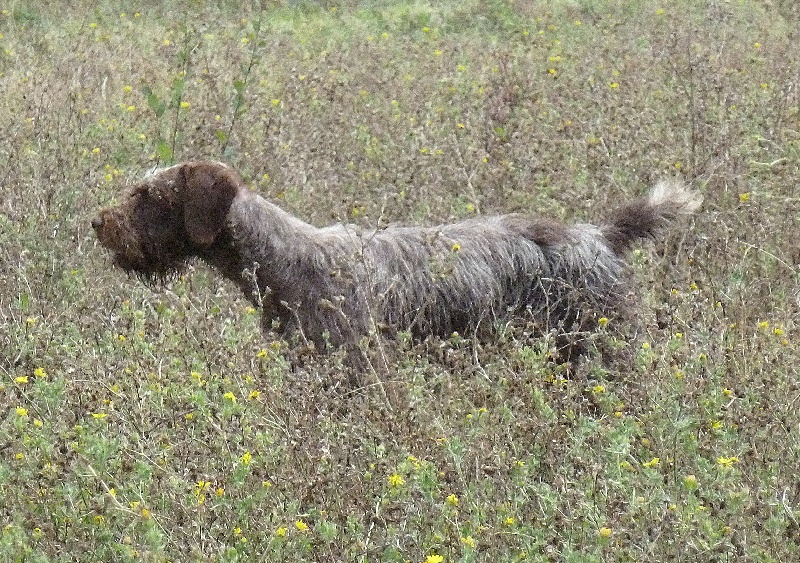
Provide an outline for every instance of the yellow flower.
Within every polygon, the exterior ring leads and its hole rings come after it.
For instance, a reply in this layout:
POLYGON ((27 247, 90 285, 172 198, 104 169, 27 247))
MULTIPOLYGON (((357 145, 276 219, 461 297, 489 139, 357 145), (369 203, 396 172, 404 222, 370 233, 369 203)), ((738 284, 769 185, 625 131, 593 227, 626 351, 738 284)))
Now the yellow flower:
POLYGON ((596 385, 592 388, 592 392, 596 394, 601 394, 605 392, 606 390, 604 386, 600 384, 597 385, 596 385))
POLYGON ((148 509, 144 508, 143 508, 140 513, 141 517, 145 520, 147 520, 151 517, 151 513, 148 509))
POLYGON ((454 494, 450 494, 446 499, 447 504, 448 504, 454 507, 458 506, 459 501, 458 497, 454 494))
POLYGON ((229 391, 224 394, 223 397, 233 403, 237 403, 237 399, 234 393, 229 391))
POLYGON ((516 521, 514 517, 507 517, 504 522, 506 526, 512 526, 514 525, 516 521))
POLYGON ((190 102, 186 101, 181 101, 180 104, 180 108, 183 109, 187 109, 191 106, 190 102))
POLYGON ((458 252, 460 249, 461 248, 459 243, 454 243, 452 247, 452 251, 454 252, 458 252))
POLYGON ((750 192, 744 192, 739 195, 739 199, 741 203, 747 202, 750 198, 750 192))
POLYGON ((288 531, 286 527, 280 527, 275 530, 274 535, 278 537, 286 537, 288 531))
POLYGON ((602 318, 598 319, 598 324, 600 327, 604 327, 608 325, 609 319, 606 317, 600 317, 602 318))
POLYGON ((109 415, 106 413, 101 412, 99 413, 91 413, 92 417, 96 419, 101 419, 106 417, 109 415))
POLYGON ((253 400, 257 399, 260 395, 260 391, 256 390, 253 390, 249 393, 248 398, 248 399, 253 400))
POLYGON ((734 463, 738 463, 739 461, 738 457, 734 456, 730 457, 719 456, 717 460, 718 465, 724 468, 731 467, 734 463))
POLYGON ((424 563, 441 563, 444 561, 444 557, 440 555, 436 554, 431 554, 426 558, 424 563))
POLYGON ((295 522, 295 526, 298 531, 302 532, 306 532, 308 529, 308 525, 301 519, 300 519, 295 522))
POLYGON ((604 539, 609 538, 612 534, 613 533, 611 528, 607 527, 601 527, 598 531, 598 533, 599 537, 604 538, 604 539))
POLYGON ((658 466, 660 462, 660 458, 656 457, 649 461, 642 464, 645 467, 654 467, 658 466))
POLYGON ((468 536, 460 538, 461 542, 462 543, 468 547, 472 548, 474 549, 476 544, 475 540, 470 536, 468 534, 468 536))
POLYGON ((16 409, 16 414, 21 417, 27 417, 28 415, 28 409, 18 406, 16 409))
POLYGON ((14 381, 19 384, 27 384, 28 382, 28 376, 17 376, 14 381))
POLYGON ((244 465, 248 465, 250 464, 252 460, 252 456, 250 452, 246 451, 241 457, 240 459, 244 465))
POLYGON ((402 476, 396 473, 395 473, 387 477, 388 482, 391 487, 396 488, 402 486, 405 482, 402 476))

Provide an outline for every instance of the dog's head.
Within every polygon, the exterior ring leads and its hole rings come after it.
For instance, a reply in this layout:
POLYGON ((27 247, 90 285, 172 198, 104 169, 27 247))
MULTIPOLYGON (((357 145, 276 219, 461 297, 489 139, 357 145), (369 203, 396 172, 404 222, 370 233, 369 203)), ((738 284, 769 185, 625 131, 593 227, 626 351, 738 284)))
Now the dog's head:
POLYGON ((114 254, 115 263, 124 270, 135 273, 144 279, 154 281, 181 272, 191 257, 213 245, 224 228, 231 203, 241 189, 241 179, 229 168, 222 163, 194 161, 155 171, 126 192, 118 205, 101 210, 91 223, 100 243, 114 254))

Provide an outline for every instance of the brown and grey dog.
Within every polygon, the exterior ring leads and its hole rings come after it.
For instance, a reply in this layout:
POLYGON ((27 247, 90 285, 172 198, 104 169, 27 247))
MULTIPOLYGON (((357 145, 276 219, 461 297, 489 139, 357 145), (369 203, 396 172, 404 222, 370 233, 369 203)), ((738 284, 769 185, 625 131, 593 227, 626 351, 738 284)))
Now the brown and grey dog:
POLYGON ((414 336, 472 334, 513 318, 527 317, 544 332, 555 329, 565 333, 588 326, 587 321, 602 315, 610 316, 622 304, 626 253, 636 240, 655 237, 680 215, 693 213, 701 199, 677 181, 660 182, 645 196, 612 211, 600 225, 581 224, 566 225, 551 219, 519 214, 480 217, 433 227, 390 227, 373 231, 341 224, 318 229, 285 212, 247 188, 233 170, 222 163, 195 161, 156 171, 126 193, 119 205, 102 210, 91 222, 101 244, 113 252, 116 265, 152 284, 181 272, 192 258, 200 258, 238 285, 261 311, 264 329, 297 330, 320 349, 343 346, 352 350, 363 336, 388 329, 410 331, 414 336))

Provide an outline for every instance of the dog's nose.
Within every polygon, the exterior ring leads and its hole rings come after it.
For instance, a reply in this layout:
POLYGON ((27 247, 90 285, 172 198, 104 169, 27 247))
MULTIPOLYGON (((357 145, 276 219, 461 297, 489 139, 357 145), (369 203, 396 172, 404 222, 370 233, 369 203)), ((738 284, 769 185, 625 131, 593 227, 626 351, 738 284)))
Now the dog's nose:
POLYGON ((98 230, 103 224, 103 220, 101 216, 96 216, 91 220, 91 225, 94 230, 98 230))

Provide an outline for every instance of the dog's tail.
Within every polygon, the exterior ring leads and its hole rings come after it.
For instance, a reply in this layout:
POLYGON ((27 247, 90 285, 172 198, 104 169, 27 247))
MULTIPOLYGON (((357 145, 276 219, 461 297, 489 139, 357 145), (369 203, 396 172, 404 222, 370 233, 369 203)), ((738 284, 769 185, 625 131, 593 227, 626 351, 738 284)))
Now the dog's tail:
POLYGON ((627 251, 636 240, 644 238, 654 238, 680 216, 690 214, 697 210, 702 202, 702 198, 698 193, 691 190, 682 182, 676 179, 661 181, 652 188, 647 196, 635 200, 614 211, 600 229, 615 254, 620 255, 627 251))

